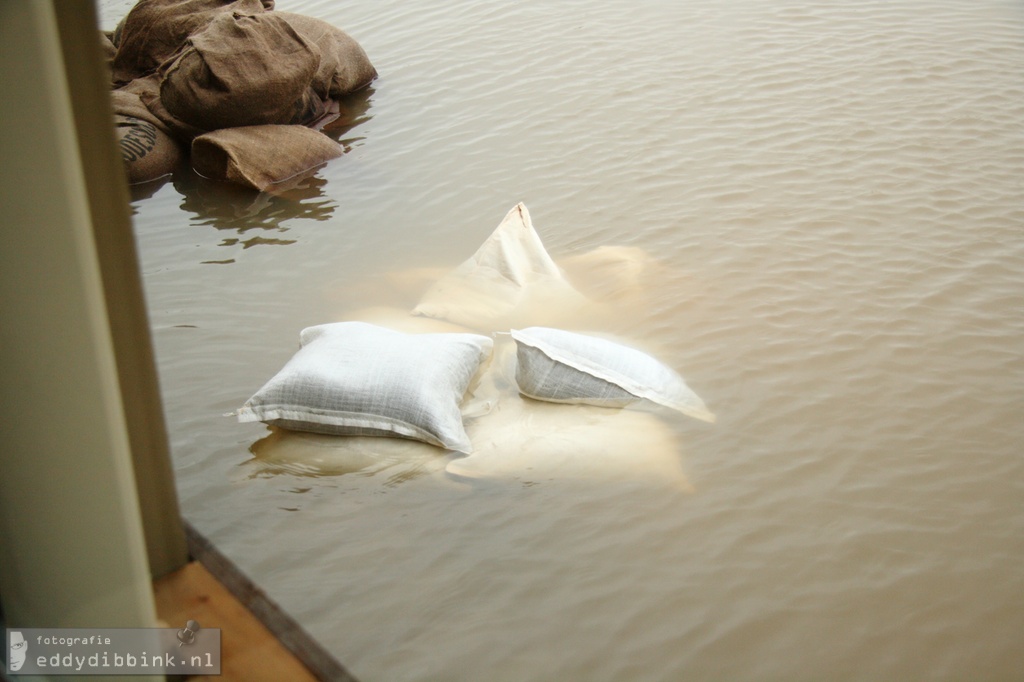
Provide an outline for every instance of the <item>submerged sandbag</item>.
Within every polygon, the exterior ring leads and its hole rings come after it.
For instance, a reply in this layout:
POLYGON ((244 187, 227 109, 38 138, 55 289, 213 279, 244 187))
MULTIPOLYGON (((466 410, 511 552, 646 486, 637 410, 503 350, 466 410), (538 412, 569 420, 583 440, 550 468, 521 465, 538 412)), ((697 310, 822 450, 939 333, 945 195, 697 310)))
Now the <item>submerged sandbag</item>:
POLYGON ((572 254, 558 260, 558 264, 574 287, 589 298, 635 311, 637 306, 645 306, 648 292, 663 280, 666 270, 665 265, 646 251, 638 247, 622 245, 601 245, 587 252, 572 254))
POLYGON ((129 184, 137 184, 151 181, 171 174, 183 159, 183 153, 179 144, 172 138, 148 121, 131 117, 115 116, 115 131, 129 184))
POLYGON ((136 93, 128 90, 117 90, 112 93, 115 132, 129 183, 134 184, 147 182, 170 174, 184 158, 184 151, 176 140, 170 136, 158 118, 153 115, 136 93))
POLYGON ((535 230, 525 205, 521 203, 513 208, 473 256, 436 282, 424 295, 413 310, 414 314, 447 320, 471 328, 489 331, 504 331, 510 327, 577 318, 597 305, 581 294, 564 278, 560 269, 548 254, 535 230))
POLYGON ((112 79, 115 84, 121 85, 154 72, 162 63, 179 51, 187 38, 196 31, 204 27, 220 14, 237 12, 247 14, 257 14, 274 7, 274 0, 139 0, 118 26, 112 37, 117 49, 112 66, 112 79))
POLYGON ((542 483, 555 480, 585 480, 609 482, 641 481, 685 491, 693 490, 685 471, 679 442, 673 430, 653 414, 628 410, 611 411, 599 407, 542 403, 515 397, 504 397, 491 413, 470 423, 467 429, 475 450, 466 457, 453 458, 446 465, 447 473, 459 478, 516 481, 524 483, 542 483))
POLYGON ((193 168, 204 177, 246 186, 265 191, 273 185, 313 169, 343 153, 341 146, 326 135, 305 127, 296 125, 263 125, 220 129, 193 139, 191 151, 193 168))

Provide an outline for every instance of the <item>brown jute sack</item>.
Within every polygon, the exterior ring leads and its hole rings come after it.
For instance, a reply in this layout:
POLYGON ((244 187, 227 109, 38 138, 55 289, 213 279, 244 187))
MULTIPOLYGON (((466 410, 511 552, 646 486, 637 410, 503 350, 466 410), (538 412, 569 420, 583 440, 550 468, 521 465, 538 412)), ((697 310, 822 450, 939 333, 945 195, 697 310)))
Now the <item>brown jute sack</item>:
POLYGON ((119 24, 112 38, 113 42, 118 48, 112 66, 112 79, 115 84, 120 85, 153 72, 165 61, 177 53, 190 35, 207 25, 212 19, 222 13, 239 12, 249 14, 256 14, 273 8, 275 0, 140 0, 119 24))
POLYGON ((288 12, 276 12, 277 16, 283 17, 306 40, 317 45, 320 51, 320 63, 312 82, 312 86, 317 95, 323 99, 336 99, 365 87, 378 76, 366 53, 356 40, 340 29, 322 20, 288 12))
POLYGON ((150 181, 170 174, 183 158, 184 152, 179 143, 168 134, 167 130, 145 105, 136 93, 126 90, 112 91, 112 104, 114 112, 115 131, 128 180, 132 184, 150 181))
POLYGON ((116 47, 113 42, 113 32, 100 32, 99 38, 103 55, 103 58, 108 68, 110 67, 116 54, 116 47))
POLYGON ((172 63, 161 68, 160 98, 167 111, 185 123, 206 131, 238 126, 291 123, 309 108, 304 99, 320 63, 320 52, 315 43, 309 43, 274 11, 252 15, 233 12, 218 15, 205 27, 188 38, 184 49, 172 63))
POLYGON ((207 131, 187 124, 179 120, 169 113, 163 105, 160 95, 160 75, 156 73, 146 77, 137 79, 132 81, 115 92, 129 92, 137 95, 148 110, 154 121, 159 123, 169 134, 187 145, 195 137, 207 131))
POLYGON ((192 166, 203 177, 240 184, 264 191, 275 184, 312 169, 329 160, 342 155, 343 149, 328 136, 306 127, 297 125, 260 125, 217 130, 195 138, 192 144, 192 166))

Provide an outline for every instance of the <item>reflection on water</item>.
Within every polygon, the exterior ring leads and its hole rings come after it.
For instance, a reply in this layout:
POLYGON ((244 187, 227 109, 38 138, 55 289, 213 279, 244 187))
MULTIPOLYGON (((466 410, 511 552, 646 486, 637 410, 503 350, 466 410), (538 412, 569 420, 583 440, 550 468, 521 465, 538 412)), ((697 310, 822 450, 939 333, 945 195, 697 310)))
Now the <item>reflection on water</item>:
POLYGON ((208 180, 189 170, 174 175, 173 186, 182 195, 181 210, 191 214, 190 223, 196 225, 206 225, 243 234, 251 230, 286 232, 281 223, 299 218, 324 222, 332 217, 337 204, 324 195, 325 179, 314 174, 290 183, 287 188, 275 193, 261 192, 248 188, 208 180))
POLYGON ((263 477, 283 474, 312 477, 354 475, 369 477, 375 476, 388 488, 443 469, 447 458, 443 450, 411 440, 362 437, 338 437, 309 433, 293 432, 269 426, 270 433, 249 447, 254 458, 244 463, 250 477, 263 477))
POLYGON ((356 127, 369 121, 373 116, 371 112, 373 105, 374 85, 372 84, 339 100, 339 113, 338 118, 326 125, 322 131, 343 146, 346 152, 350 151, 363 141, 363 137, 349 135, 356 127))

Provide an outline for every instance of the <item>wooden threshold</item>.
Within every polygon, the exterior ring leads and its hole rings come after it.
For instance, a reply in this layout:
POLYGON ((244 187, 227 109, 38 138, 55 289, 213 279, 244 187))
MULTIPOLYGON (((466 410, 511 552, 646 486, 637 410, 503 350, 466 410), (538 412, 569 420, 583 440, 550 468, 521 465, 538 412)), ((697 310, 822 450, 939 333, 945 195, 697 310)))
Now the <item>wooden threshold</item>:
MULTIPOLYGON (((158 618, 169 627, 182 628, 188 620, 195 620, 202 628, 221 628, 221 680, 246 682, 279 681, 312 682, 322 680, 357 682, 350 674, 228 560, 186 522, 186 531, 193 561, 153 582, 158 618)), ((187 679, 197 682, 214 678, 195 676, 187 679)))
MULTIPOLYGON (((155 581, 154 588, 158 618, 168 627, 182 628, 188 620, 195 620, 203 628, 221 628, 221 680, 294 680, 298 682, 314 682, 318 679, 282 645, 265 626, 261 623, 197 561, 192 561, 181 568, 155 581)), ((204 676, 189 677, 188 680, 203 680, 204 676)))

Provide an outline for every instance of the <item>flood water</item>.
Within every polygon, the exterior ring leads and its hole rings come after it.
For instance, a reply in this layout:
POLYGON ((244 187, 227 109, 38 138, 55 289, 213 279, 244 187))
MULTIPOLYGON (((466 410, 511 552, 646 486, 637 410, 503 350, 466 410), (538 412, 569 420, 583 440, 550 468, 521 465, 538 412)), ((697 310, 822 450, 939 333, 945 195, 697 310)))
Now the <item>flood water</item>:
MULTIPOLYGON (((277 8, 327 19, 359 39, 381 74, 371 90, 346 105, 352 125, 339 136, 349 150, 297 190, 277 196, 222 191, 184 175, 140 194, 132 204, 184 515, 361 680, 1021 680, 1024 580, 1024 4, 1013 1, 858 2, 469 2, 278 0, 277 8), (658 432, 628 418, 618 423, 612 455, 566 473, 538 457, 524 464, 510 441, 506 465, 479 479, 447 474, 451 453, 411 448, 353 464, 331 439, 291 437, 227 417, 291 357, 303 326, 353 318, 372 305, 409 311, 432 279, 470 256, 520 200, 556 262, 612 245, 630 261, 594 271, 591 286, 618 301, 629 267, 644 301, 601 321, 601 330, 642 342, 678 371, 718 416, 715 424, 657 415, 658 432), (681 472, 672 486, 660 472, 669 464, 681 472)), ((130 2, 102 2, 103 24, 111 28, 130 2)), ((557 450, 559 424, 536 427, 557 450)))

